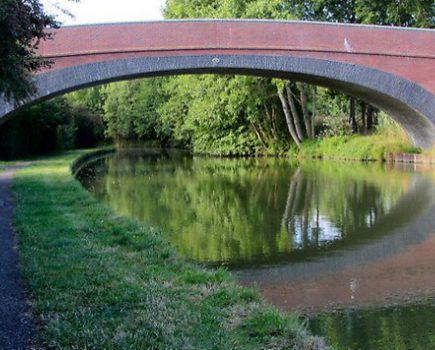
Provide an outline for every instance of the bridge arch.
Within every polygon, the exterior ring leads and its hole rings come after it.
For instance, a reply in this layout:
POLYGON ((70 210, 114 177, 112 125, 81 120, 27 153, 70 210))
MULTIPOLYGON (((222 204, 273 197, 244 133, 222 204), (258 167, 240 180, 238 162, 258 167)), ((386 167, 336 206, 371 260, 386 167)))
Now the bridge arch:
POLYGON ((39 92, 19 107, 4 101, 0 103, 0 121, 8 119, 26 106, 72 91, 106 83, 144 77, 153 77, 166 75, 214 73, 219 74, 239 74, 290 79, 314 84, 334 89, 362 99, 388 113, 403 126, 415 145, 425 148, 431 148, 435 141, 435 96, 417 84, 389 73, 359 65, 309 58, 261 55, 201 55, 192 56, 149 57, 106 61, 59 69, 39 74, 34 78, 39 92))
POLYGON ((18 106, 0 99, 0 124, 26 106, 63 93, 108 82, 163 75, 212 73, 223 74, 241 74, 283 78, 310 83, 331 88, 359 98, 387 112, 404 127, 415 145, 425 148, 431 148, 435 143, 435 30, 337 24, 312 22, 255 20, 177 20, 173 21, 74 26, 54 30, 54 40, 42 42, 38 52, 41 56, 53 60, 53 66, 40 72, 34 77, 38 90, 37 94, 18 106))

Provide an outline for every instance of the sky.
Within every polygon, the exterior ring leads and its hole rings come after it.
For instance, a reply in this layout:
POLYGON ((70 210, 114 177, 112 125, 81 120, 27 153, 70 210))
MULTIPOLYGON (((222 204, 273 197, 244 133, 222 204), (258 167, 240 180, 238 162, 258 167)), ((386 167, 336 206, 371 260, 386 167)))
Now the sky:
POLYGON ((76 2, 65 0, 41 0, 45 10, 48 13, 56 15, 57 20, 64 25, 99 23, 125 22, 140 21, 158 20, 162 19, 162 10, 165 0, 82 0, 76 2), (73 17, 66 15, 57 8, 61 8, 69 12, 73 17))

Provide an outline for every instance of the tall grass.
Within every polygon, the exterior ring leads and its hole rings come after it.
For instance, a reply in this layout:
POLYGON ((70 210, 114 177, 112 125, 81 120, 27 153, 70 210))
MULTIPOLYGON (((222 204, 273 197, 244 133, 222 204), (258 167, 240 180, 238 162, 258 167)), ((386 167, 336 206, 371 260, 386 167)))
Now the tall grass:
POLYGON ((309 140, 303 143, 301 149, 297 151, 293 150, 291 155, 303 158, 329 158, 355 160, 385 160, 387 154, 404 153, 420 153, 421 150, 412 145, 407 135, 400 126, 400 125, 385 115, 381 115, 375 132, 371 135, 336 136, 314 140, 309 140))

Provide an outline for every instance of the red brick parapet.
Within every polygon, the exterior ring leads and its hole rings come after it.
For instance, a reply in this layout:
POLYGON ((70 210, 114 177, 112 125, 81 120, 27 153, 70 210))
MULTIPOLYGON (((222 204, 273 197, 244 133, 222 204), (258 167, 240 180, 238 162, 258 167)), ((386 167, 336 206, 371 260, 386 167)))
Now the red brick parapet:
POLYGON ((51 69, 56 69, 116 59, 158 56, 199 55, 225 54, 234 55, 273 55, 314 58, 355 64, 377 69, 396 75, 416 83, 435 94, 435 30, 424 30, 390 27, 304 22, 241 20, 188 20, 186 21, 171 21, 119 24, 92 25, 65 27, 55 31, 54 39, 42 43, 39 53, 46 57, 54 58, 55 64, 51 69))

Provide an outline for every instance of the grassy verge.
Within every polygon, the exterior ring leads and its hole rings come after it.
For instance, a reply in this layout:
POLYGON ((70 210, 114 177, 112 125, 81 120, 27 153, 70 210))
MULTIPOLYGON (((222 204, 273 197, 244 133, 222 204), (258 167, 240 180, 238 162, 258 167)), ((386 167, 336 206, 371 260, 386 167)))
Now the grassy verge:
POLYGON ((13 189, 17 207, 15 225, 19 240, 25 278, 39 329, 40 344, 45 347, 59 349, 324 349, 323 340, 311 336, 297 315, 284 315, 265 303, 256 291, 238 287, 228 273, 222 270, 210 271, 180 260, 159 233, 135 221, 118 216, 87 193, 70 174, 70 164, 85 152, 72 152, 40 161, 20 171, 14 182, 13 189))
POLYGON ((2 161, 0 161, 0 171, 4 170, 5 168, 11 164, 11 163, 6 162, 2 161))
POLYGON ((303 143, 301 149, 290 152, 290 155, 302 158, 320 158, 350 160, 373 160, 384 161, 388 155, 408 153, 421 153, 421 149, 415 147, 399 124, 381 112, 377 123, 375 134, 367 135, 335 136, 320 139, 310 140, 303 143))
POLYGON ((421 151, 407 142, 399 138, 389 137, 385 135, 376 135, 366 136, 357 135, 353 136, 339 136, 307 141, 303 143, 300 150, 297 150, 293 156, 304 158, 322 158, 337 159, 360 160, 385 160, 386 154, 405 153, 420 153, 421 151))

